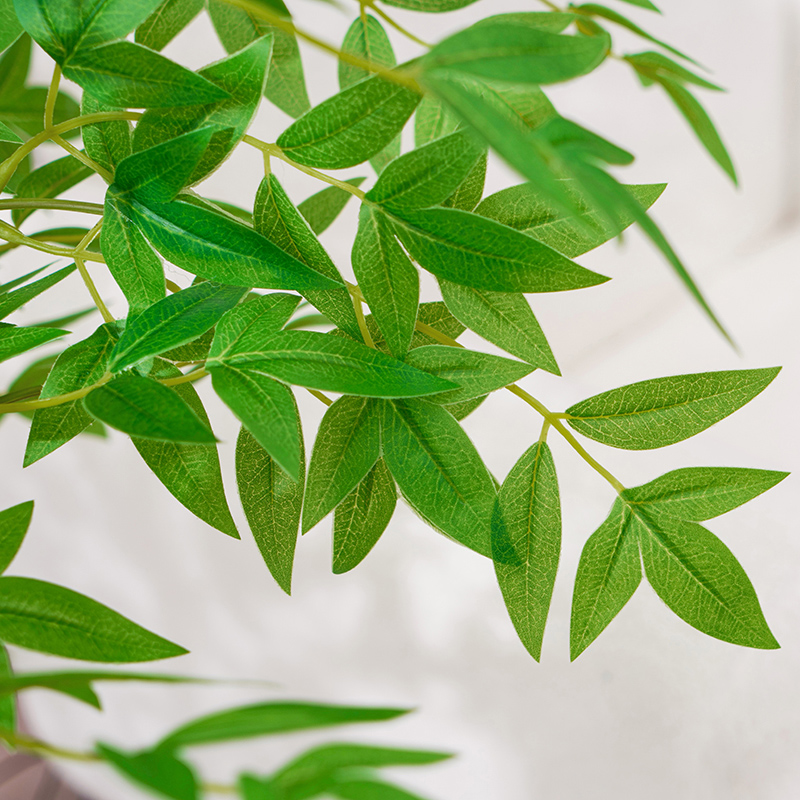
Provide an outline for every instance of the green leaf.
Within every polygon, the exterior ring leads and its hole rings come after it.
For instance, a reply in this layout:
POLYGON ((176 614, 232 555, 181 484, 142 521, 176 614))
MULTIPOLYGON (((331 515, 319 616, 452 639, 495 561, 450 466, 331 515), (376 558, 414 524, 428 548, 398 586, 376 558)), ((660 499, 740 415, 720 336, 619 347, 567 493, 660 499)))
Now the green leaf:
POLYGON ((446 207, 455 208, 466 211, 473 211, 480 201, 484 191, 488 161, 488 155, 484 150, 471 170, 451 195, 441 204, 446 207))
POLYGON ((190 342, 212 328, 228 310, 236 306, 246 292, 242 287, 232 287, 206 281, 177 292, 155 303, 129 322, 112 353, 108 369, 112 372, 118 372, 149 357, 190 342))
POLYGON ((140 44, 153 50, 160 51, 192 21, 204 8, 205 4, 204 0, 163 0, 147 19, 138 25, 135 34, 135 41, 140 44))
POLYGON ((158 748, 148 751, 142 751, 134 754, 122 752, 99 742, 95 747, 100 756, 136 785, 143 786, 159 795, 176 800, 197 800, 199 793, 198 783, 192 770, 184 761, 178 759, 171 753, 158 748))
MULTIPOLYGON (((14 130, 21 131, 28 136, 32 136, 42 131, 43 127, 43 112, 47 91, 44 87, 35 87, 27 89, 23 88, 20 94, 13 93, 9 96, 0 95, 0 119, 14 130)), ((54 124, 57 125, 79 115, 79 106, 72 98, 62 92, 58 92, 54 108, 54 124)), ((78 134, 78 129, 63 134, 65 139, 78 134)), ((5 145, 15 150, 17 145, 5 145)), ((27 37, 19 42, 29 41, 27 37)))
POLYGON ((354 489, 373 467, 380 455, 380 409, 372 399, 346 396, 340 398, 328 408, 321 422, 315 441, 307 480, 302 522, 302 529, 305 534, 329 513, 354 489))
POLYGON ((157 53, 133 42, 118 41, 78 52, 64 67, 64 75, 101 101, 116 106, 154 108, 193 105, 225 100, 229 94, 211 82, 157 53))
POLYGON ((739 563, 727 547, 715 536, 701 525, 665 516, 653 518, 636 509, 633 513, 635 528, 640 540, 644 568, 649 582, 664 602, 682 619, 704 633, 730 643, 762 649, 780 648, 765 620, 753 587, 739 563))
POLYGON ((0 362, 7 360, 17 355, 40 346, 52 340, 68 334, 68 331, 44 327, 21 327, 0 323, 0 362))
POLYGON ((425 800, 419 796, 407 791, 398 786, 373 779, 345 779, 343 780, 334 780, 326 791, 343 800, 425 800))
POLYGON ((557 375, 561 374, 546 338, 525 297, 519 293, 505 293, 480 290, 440 280, 440 287, 448 309, 468 327, 483 338, 532 365, 557 375))
MULTIPOLYGON (((396 65, 396 58, 389 38, 380 22, 373 15, 366 14, 356 18, 348 29, 341 47, 342 52, 354 55, 379 66, 390 68, 396 65)), ((340 88, 343 89, 369 76, 370 72, 340 60, 338 67, 338 79, 340 88)))
POLYGON ((177 201, 161 205, 145 205, 134 199, 124 199, 112 186, 108 192, 116 200, 123 214, 133 221, 161 254, 172 263, 199 276, 225 284, 261 288, 292 289, 303 292, 315 289, 332 289, 338 284, 289 255, 248 226, 223 213, 188 202, 177 201))
MULTIPOLYGON (((298 204, 297 209, 303 216, 313 232, 318 235, 328 228, 343 210, 353 195, 349 192, 343 190, 336 186, 329 186, 298 204)), ((348 179, 344 182, 358 188, 366 178, 359 177, 348 179)))
POLYGON ((431 208, 426 210, 397 212, 392 216, 398 236, 414 260, 437 277, 474 288, 508 292, 548 292, 578 289, 606 282, 608 278, 583 268, 545 245, 504 225, 469 212, 446 208, 431 208))
POLYGON ((111 381, 93 390, 83 400, 84 408, 94 417, 111 426, 132 436, 143 438, 184 443, 212 444, 217 441, 210 429, 172 389, 154 380, 130 372, 117 376, 111 381))
POLYGON ((574 586, 570 636, 570 656, 573 661, 592 643, 622 609, 641 582, 641 562, 636 532, 632 528, 632 516, 630 510, 621 500, 617 499, 604 523, 589 537, 582 551, 574 586))
MULTIPOLYGON (((6 731, 15 731, 17 726, 16 699, 13 695, 8 695, 0 698, 0 728, 6 731)), ((0 645, 0 682, 4 679, 12 678, 13 674, 7 647, 0 645)))
MULTIPOLYGON (((451 339, 457 339, 466 329, 464 325, 450 313, 444 302, 440 301, 421 303, 418 310, 417 321, 426 327, 431 328, 451 339)), ((415 330, 412 340, 411 349, 424 345, 434 344, 439 341, 420 330, 415 330)))
POLYGON ((28 501, 0 511, 0 572, 4 572, 12 562, 21 545, 29 526, 33 510, 33 501, 28 501))
POLYGON ((447 379, 458 385, 458 389, 440 393, 429 400, 438 404, 458 403, 488 394, 515 382, 533 371, 533 367, 521 362, 458 347, 444 347, 438 344, 418 347, 412 350, 405 359, 406 363, 437 376, 447 379))
POLYGON ((25 33, 20 37, 21 29, 14 10, 8 7, 8 0, 4 0, 0 5, 0 19, 4 19, 6 15, 13 17, 13 21, 8 26, 0 25, 0 36, 9 35, 13 32, 15 22, 18 29, 17 34, 7 47, 0 58, 0 102, 4 106, 25 93, 30 64, 31 48, 31 40, 25 33))
POLYGON ((690 467, 669 472, 643 485, 626 489, 620 494, 629 505, 641 506, 643 511, 649 516, 666 515, 692 521, 702 521, 721 515, 747 502, 781 482, 790 473, 765 470, 722 467, 690 467))
MULTIPOLYGON (((330 257, 290 200, 277 178, 271 172, 260 184, 255 200, 253 216, 255 230, 292 257, 334 282, 342 284, 342 277, 330 257)), ((347 289, 341 285, 331 290, 305 292, 304 296, 329 319, 352 336, 361 337, 351 298, 347 289)))
POLYGON ((606 43, 603 37, 576 36, 555 34, 530 25, 520 24, 519 14, 515 20, 506 20, 504 15, 478 23, 449 37, 438 44, 421 60, 421 67, 426 71, 445 69, 469 74, 482 78, 520 83, 547 84, 568 80, 590 72, 601 63, 606 54, 606 43))
POLYGON ((57 284, 75 270, 76 265, 72 264, 34 282, 6 294, 0 294, 0 319, 4 318, 39 295, 57 284))
MULTIPOLYGON (((0 3, 0 53, 12 45, 20 36, 23 32, 23 29, 14 10, 14 5, 13 0, 3 0, 0 3)), ((13 730, 13 724, 8 728, 13 730)))
MULTIPOLYGON (((97 382, 105 373, 110 354, 116 341, 116 334, 112 325, 102 325, 89 337, 69 347, 58 356, 44 383, 39 398, 46 399, 80 390, 97 382)), ((29 466, 58 448, 92 425, 94 419, 85 410, 80 400, 72 400, 55 406, 36 409, 33 416, 23 463, 24 468, 29 466)))
POLYGON ((230 53, 240 50, 255 39, 270 33, 274 34, 274 44, 269 72, 269 78, 265 92, 268 99, 286 113, 295 118, 306 112, 310 106, 304 79, 302 63, 296 37, 257 18, 248 12, 220 0, 209 0, 208 8, 214 27, 225 49, 230 53))
POLYGON ((462 130, 434 140, 430 143, 399 157, 386 167, 375 185, 366 195, 367 200, 380 204, 391 211, 424 208, 442 203, 458 188, 475 166, 483 153, 472 132, 462 130))
MULTIPOLYGON (((205 444, 188 444, 133 438, 133 443, 147 465, 173 496, 191 512, 208 524, 225 534, 238 539, 239 535, 229 510, 223 487, 219 457, 216 447, 205 444)), ((208 425, 208 418, 195 389, 191 384, 185 383, 172 387, 189 406, 203 424, 208 425)), ((166 362, 157 359, 151 376, 161 378, 172 378, 180 376, 180 370, 166 362)))
POLYGON ((642 7, 660 14, 660 10, 649 0, 620 0, 621 2, 625 2, 635 6, 642 7))
POLYGON ((430 94, 425 94, 415 113, 414 126, 414 135, 415 147, 419 148, 439 138, 453 133, 459 128, 460 118, 453 112, 449 106, 430 94))
POLYGON ((183 747, 262 736, 323 727, 390 720, 409 712, 405 709, 343 706, 288 702, 268 702, 223 711, 200 718, 178 728, 161 741, 158 747, 168 751, 183 747))
POLYGON ((499 492, 497 513, 493 521, 493 543, 496 551, 495 566, 497 577, 509 615, 522 642, 534 659, 539 661, 546 622, 558 566, 561 543, 561 510, 555 467, 549 447, 543 442, 538 442, 526 451, 510 472, 499 492), (508 553, 502 551, 506 547, 511 549, 508 553))
POLYGON ((463 8, 477 1, 475 0, 384 0, 385 4, 414 11, 422 12, 441 13, 463 8))
POLYGON ((152 110, 146 112, 136 126, 133 142, 135 151, 165 143, 196 128, 212 126, 215 130, 207 148, 203 151, 185 180, 186 185, 197 183, 218 167, 231 153, 241 140, 251 123, 259 106, 267 77, 273 40, 271 35, 258 39, 239 52, 201 69, 198 74, 229 94, 229 99, 204 105, 152 110))
MULTIPOLYGON (((132 130, 131 123, 127 120, 113 120, 105 122, 86 125, 80 129, 86 153, 91 158, 113 174, 118 164, 132 153, 132 130)), ((120 107, 110 106, 101 102, 88 93, 84 93, 81 102, 81 113, 85 115, 95 113, 120 111, 120 107)))
MULTIPOLYGON (((28 174, 17 186, 17 194, 22 197, 31 198, 49 198, 56 197, 63 192, 92 175, 93 171, 72 156, 68 155, 62 158, 49 162, 28 174)), ((12 210, 12 217, 14 224, 18 226, 33 213, 35 209, 20 209, 12 210)))
MULTIPOLYGON (((637 218, 627 209, 622 209, 613 223, 591 206, 573 181, 564 181, 564 188, 579 211, 577 217, 565 213, 550 203, 534 184, 526 183, 504 189, 484 199, 475 209, 475 213, 495 220, 529 235, 570 258, 574 258, 597 247, 617 236, 637 218)), ((645 210, 651 207, 664 191, 666 184, 624 185, 623 187, 645 210)))
POLYGON ((293 480, 277 464, 246 429, 242 428, 237 441, 236 456, 236 473, 239 496, 249 525, 260 552, 274 579, 288 595, 291 591, 291 579, 303 499, 305 468, 305 461, 299 415, 296 415, 297 434, 300 439, 300 455, 299 480, 293 480))
POLYGON ((261 778, 256 778, 247 774, 243 774, 239 776, 238 789, 243 800, 278 800, 279 796, 275 787, 272 781, 261 778))
POLYGON ((322 390, 368 397, 413 397, 432 394, 456 387, 451 382, 425 373, 357 342, 321 333, 302 331, 289 331, 279 333, 247 350, 237 348, 225 357, 223 362, 231 366, 242 366, 261 372, 284 382, 322 390))
MULTIPOLYGON (((8 387, 8 391, 0 398, 0 402, 15 402, 19 400, 30 400, 38 398, 42 387, 58 355, 57 353, 53 353, 30 363, 21 371, 8 387)), ((34 411, 19 411, 21 415, 31 419, 34 411)))
POLYGON ((483 555, 491 557, 491 519, 496 493, 492 478, 470 439, 453 417, 441 407, 420 401, 386 402, 382 425, 382 442, 384 458, 405 499, 424 520, 453 539, 483 555))
POLYGON ((100 246, 109 270, 128 302, 130 315, 135 316, 165 297, 166 289, 164 270, 160 259, 133 221, 134 214, 128 203, 108 191, 105 199, 103 221, 100 237, 100 246))
POLYGON ((232 368, 221 364, 215 364, 210 370, 215 391, 258 442, 277 463, 294 481, 298 480, 302 460, 299 428, 295 401, 290 389, 280 382, 252 370, 232 368))
POLYGON ((389 82, 376 74, 352 85, 311 109, 282 133, 277 140, 278 146, 295 161, 308 166, 333 169, 354 166, 374 156, 390 143, 403 127, 421 99, 419 94, 403 86, 389 82))
POLYGON ((663 77, 668 77, 681 83, 688 82, 713 91, 723 91, 722 87, 710 82, 660 53, 651 51, 623 56, 625 60, 630 63, 641 78, 648 82, 659 81, 663 77))
POLYGON ((396 507, 397 493, 394 481, 384 460, 380 458, 369 472, 337 507, 334 514, 332 571, 336 574, 347 572, 359 564, 372 549, 388 525, 396 507))
POLYGON ((765 389, 777 375, 781 368, 711 372, 665 377, 631 384, 596 395, 567 409, 567 421, 579 433, 608 445, 631 450, 651 449, 666 446, 693 436, 733 413, 765 389))
POLYGON ((417 270, 396 241, 392 230, 385 217, 367 204, 362 204, 359 215, 359 224, 352 251, 351 260, 356 279, 378 325, 390 352, 397 357, 403 357, 407 351, 413 335, 419 300, 419 278, 417 270))
POLYGON ((4 142, 8 142, 16 144, 21 144, 23 140, 6 125, 0 121, 0 141, 4 142))
POLYGON ((33 579, 16 577, 0 577, 0 640, 36 651, 65 657, 97 662, 140 662, 172 657, 185 654, 186 650, 148 631, 107 607, 85 596, 63 587, 33 579))

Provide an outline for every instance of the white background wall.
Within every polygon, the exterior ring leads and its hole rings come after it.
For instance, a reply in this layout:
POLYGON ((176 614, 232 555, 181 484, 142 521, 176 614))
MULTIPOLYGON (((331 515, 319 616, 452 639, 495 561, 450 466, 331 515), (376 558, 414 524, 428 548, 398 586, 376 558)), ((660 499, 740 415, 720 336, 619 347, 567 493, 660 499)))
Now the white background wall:
MULTIPOLYGON (((798 669, 800 665, 800 541, 796 529, 796 478, 709 526, 732 548, 751 577, 782 651, 745 650, 705 637, 673 616, 645 583, 604 634, 571 666, 567 657, 571 585, 583 543, 604 518, 613 498, 607 485, 552 435, 564 507, 564 548, 541 665, 532 661, 516 639, 487 561, 428 530, 404 507, 368 559, 350 575, 330 575, 330 521, 323 522, 299 542, 293 596, 285 597, 270 578, 233 500, 244 541, 232 541, 195 519, 168 495, 121 434, 106 442, 82 437, 22 473, 26 425, 10 418, 0 426, 3 473, 0 508, 34 497, 37 505, 29 539, 11 571, 68 585, 117 609, 193 651, 162 668, 183 673, 276 681, 277 688, 105 688, 103 714, 47 693, 26 696, 23 713, 42 738, 88 748, 98 738, 126 747, 145 746, 175 723, 230 704, 274 697, 415 707, 418 712, 394 723, 340 732, 337 739, 450 749, 461 757, 441 766, 395 773, 404 784, 435 800, 595 800, 636 798, 702 800, 790 800, 800 791, 798 669)), ((738 414, 688 442, 660 451, 633 454, 590 444, 589 450, 631 486, 683 465, 730 465, 790 470, 797 465, 798 299, 798 30, 795 7, 789 0, 709 0, 688 4, 662 0, 663 17, 609 1, 656 34, 708 64, 729 94, 700 93, 738 164, 742 188, 736 192, 657 89, 643 90, 623 64, 610 62, 589 77, 550 92, 559 110, 637 154, 637 164, 619 174, 627 181, 671 183, 654 212, 741 346, 739 357, 715 333, 659 256, 636 232, 581 261, 615 278, 594 290, 532 299, 565 377, 533 373, 522 384, 554 409, 623 383, 674 373, 780 364, 786 367, 770 389, 738 414)), ((466 426, 491 469, 501 478, 540 432, 536 414, 509 394, 500 392, 471 417, 466 426)), ((326 733, 195 751, 208 779, 226 781, 240 765, 263 773, 308 743, 335 738, 326 733)), ((242 149, 203 189, 209 196, 250 203, 260 176, 259 154, 242 149)), ((459 13, 440 17, 395 12, 397 19, 433 40, 489 12, 538 8, 538 4, 485 0, 459 13)), ((357 6, 342 0, 349 14, 310 0, 293 0, 297 19, 333 42, 340 41, 357 6)), ((205 19, 166 52, 193 68, 223 55, 205 19)), ((303 48, 313 102, 335 91, 335 66, 329 57, 303 48)), ((206 390, 232 496, 235 424, 206 390)), ((323 239, 340 268, 347 271, 356 210, 353 204, 323 239)), ((102 768, 73 772, 99 798, 137 796, 102 768)), ((256 124, 256 133, 272 141, 289 120, 266 104, 256 124)), ((310 180, 276 164, 276 170, 297 202, 317 189, 310 180)), ((319 403, 298 391, 307 433, 321 417, 319 403)), ((500 164, 494 164, 488 188, 493 191, 517 180, 500 164)), ((14 650, 15 664, 51 668, 55 661, 14 650)), ((617 50, 647 49, 620 35, 617 50)), ((88 183, 71 195, 88 197, 101 186, 88 183)), ((44 58, 35 65, 42 84, 50 78, 44 58)), ((71 289, 75 307, 85 303, 76 279, 71 289)), ((394 38, 401 57, 416 52, 394 38)))

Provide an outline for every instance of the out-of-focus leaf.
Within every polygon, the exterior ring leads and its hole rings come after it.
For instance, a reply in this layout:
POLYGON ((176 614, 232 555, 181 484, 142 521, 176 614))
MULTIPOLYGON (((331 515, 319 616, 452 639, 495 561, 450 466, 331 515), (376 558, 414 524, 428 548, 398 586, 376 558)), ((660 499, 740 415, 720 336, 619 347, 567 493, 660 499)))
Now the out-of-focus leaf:
POLYGON ((175 757, 173 753, 157 748, 132 754, 120 751, 98 742, 96 748, 100 756, 136 785, 143 786, 159 795, 176 800, 196 800, 199 796, 198 782, 191 768, 183 761, 175 757))
POLYGON ((76 265, 72 264, 34 282, 17 289, 6 294, 0 294, 0 319, 4 318, 36 297, 57 284, 75 270, 76 265))
MULTIPOLYGON (((17 186, 17 194, 22 197, 31 198, 49 198, 56 197, 63 192, 92 175, 93 171, 72 156, 67 156, 49 162, 29 173, 17 186)), ((17 227, 36 210, 29 208, 20 208, 12 210, 12 218, 17 227)))
POLYGON ((12 562, 22 543, 29 526, 33 510, 33 501, 28 501, 0 511, 0 572, 4 572, 12 562))

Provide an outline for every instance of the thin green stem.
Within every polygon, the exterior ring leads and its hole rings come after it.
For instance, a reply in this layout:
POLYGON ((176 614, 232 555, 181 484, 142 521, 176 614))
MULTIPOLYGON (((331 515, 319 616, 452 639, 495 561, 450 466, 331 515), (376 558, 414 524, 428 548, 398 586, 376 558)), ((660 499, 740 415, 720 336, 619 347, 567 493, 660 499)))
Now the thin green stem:
POLYGON ((333 405, 333 401, 321 392, 315 389, 307 388, 307 391, 327 406, 333 405))
POLYGON ((54 111, 61 77, 61 68, 57 63, 54 68, 52 77, 45 103, 44 114, 44 129, 52 128, 54 111))
POLYGON ((544 417, 542 427, 538 441, 541 443, 546 443, 547 435, 551 426, 549 419, 545 418, 544 417))
POLYGON ((102 760, 100 756, 93 753, 75 751, 58 747, 34 738, 23 736, 9 730, 0 730, 0 738, 10 743, 13 747, 22 749, 39 755, 85 762, 98 762, 102 760))
POLYGON ((94 302, 106 323, 114 321, 114 319, 104 302, 85 265, 84 258, 86 254, 86 248, 97 235, 102 227, 103 219, 101 218, 76 246, 75 251, 73 255, 75 263, 82 278, 94 302))
POLYGON ((49 209, 101 215, 105 212, 103 205, 94 203, 64 200, 53 198, 16 198, 5 200, 0 200, 0 210, 7 210, 20 208, 49 209))
POLYGON ((419 38, 414 34, 403 27, 392 18, 388 14, 375 4, 374 0, 366 0, 362 4, 362 8, 366 5, 383 19, 389 25, 412 41, 424 47, 430 49, 432 45, 419 38))
MULTIPOLYGON (((22 233, 17 229, 0 219, 0 237, 6 241, 18 245, 24 245, 36 250, 53 255, 70 259, 74 258, 76 250, 72 248, 65 248, 49 245, 44 242, 39 241, 22 233)), ((105 260, 101 254, 86 252, 79 255, 85 260, 105 263, 105 260)))
POLYGON ((375 349, 375 343, 368 329, 362 306, 362 300, 354 295, 351 294, 353 305, 359 328, 365 343, 369 347, 375 349))
POLYGON ((226 794, 237 794, 239 790, 237 787, 223 784, 209 783, 205 783, 201 785, 202 792, 226 794))
POLYGON ((159 382, 166 386, 173 386, 196 381, 210 374, 202 367, 198 369, 177 377, 172 378, 162 379, 159 382))
POLYGON ((78 149, 57 134, 52 137, 53 142, 59 145, 71 155, 97 174, 101 176, 106 183, 111 184, 113 181, 113 175, 107 170, 82 151, 78 149))
POLYGON ((81 399, 87 395, 92 391, 110 381, 113 376, 109 372, 102 377, 96 383, 78 390, 49 398, 17 402, 0 403, 0 414, 29 411, 56 406, 75 400, 81 399))

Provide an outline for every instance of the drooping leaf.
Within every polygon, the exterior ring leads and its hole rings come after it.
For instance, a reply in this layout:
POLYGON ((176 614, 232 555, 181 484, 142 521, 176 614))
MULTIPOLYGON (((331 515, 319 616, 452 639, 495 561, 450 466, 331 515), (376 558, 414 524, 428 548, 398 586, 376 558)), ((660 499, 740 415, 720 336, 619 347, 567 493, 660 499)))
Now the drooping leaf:
POLYGON ((291 578, 303 499, 305 471, 305 461, 298 415, 297 420, 298 434, 301 438, 299 480, 292 480, 275 462, 247 430, 243 427, 237 440, 236 457, 236 473, 239 496, 249 525, 260 552, 274 579, 288 595, 291 591, 291 578))
MULTIPOLYGON (((318 235, 328 228, 343 210, 353 195, 337 186, 331 186, 311 196, 297 205, 297 209, 305 219, 312 231, 318 235)), ((359 187, 366 178, 360 177, 348 179, 346 182, 355 187, 359 187)))
POLYGON ((442 280, 440 286, 447 308, 473 331, 481 337, 534 366, 560 376, 560 371, 545 336, 526 299, 523 294, 485 291, 459 285, 442 280))
MULTIPOLYGON (((63 192, 94 174, 92 170, 87 167, 71 155, 66 156, 49 162, 29 173, 17 186, 17 194, 22 197, 31 198, 49 198, 56 197, 63 192)), ((20 208, 12 210, 12 218, 14 223, 17 227, 36 210, 29 208, 20 208)))
POLYGON ((495 549, 495 570, 507 609, 521 641, 536 661, 540 659, 542 642, 560 555, 561 535, 561 515, 558 485, 552 455, 546 443, 538 442, 528 449, 517 462, 502 485, 498 497, 497 513, 493 520, 493 545, 495 549), (510 548, 508 555, 502 549, 506 547, 510 548))
POLYGON ((422 401, 395 401, 385 403, 381 432, 384 458, 405 499, 427 522, 453 539, 486 556, 491 557, 491 519, 496 493, 492 478, 470 439, 454 418, 441 407, 422 401))
POLYGON ((23 327, 15 326, 0 322, 0 362, 7 360, 19 354, 40 346, 52 340, 68 334, 68 331, 44 327, 23 327))
POLYGON ((625 605, 641 582, 642 569, 636 531, 632 529, 632 516, 630 510, 621 500, 617 499, 604 523, 589 537, 582 551, 574 586, 570 634, 570 656, 573 661, 597 638, 625 605))
POLYGON ((132 373, 124 373, 89 393, 83 400, 84 408, 94 417, 115 428, 134 437, 182 443, 213 444, 217 441, 211 431, 175 391, 157 381, 132 373))
POLYGON ((303 511, 302 526, 303 532, 307 532, 326 516, 353 490, 372 468, 380 455, 380 408, 376 402, 368 398, 344 396, 328 408, 320 424, 314 445, 307 480, 303 511))
POLYGON ((191 768, 172 753, 159 748, 135 753, 126 753, 99 742, 96 746, 98 754, 124 776, 136 785, 145 787, 158 795, 176 800, 197 800, 199 793, 198 782, 191 768))
POLYGON ((182 747, 248 738, 330 726, 390 720, 409 712, 404 709, 342 706, 279 701, 257 704, 226 710, 197 719, 180 727, 162 739, 158 746, 168 752, 182 747))
POLYGON ((0 511, 0 572, 4 572, 12 562, 21 545, 29 526, 33 510, 33 501, 28 501, 0 511))
POLYGON ((380 458, 368 473, 337 507, 334 514, 332 571, 336 574, 344 573, 358 565, 372 549, 388 525, 395 510, 397 499, 397 488, 384 460, 380 458))
MULTIPOLYGON (((16 701, 14 695, 7 695, 0 698, 0 728, 6 731, 15 731, 17 722, 16 705, 16 701)), ((11 678, 13 673, 7 648, 0 644, 0 680, 11 678)))
POLYGON ((83 595, 63 587, 33 579, 16 577, 0 577, 0 640, 29 649, 60 656, 98 662, 140 662, 172 657, 184 654, 186 650, 148 631, 109 608, 83 595))
POLYGON ((153 50, 160 51, 192 21, 203 9, 205 5, 204 0, 163 0, 159 6, 142 22, 136 27, 135 41, 140 44, 153 50))
POLYGON ((674 376, 639 382, 608 391, 582 401, 567 409, 567 421, 578 432, 590 438, 615 447, 634 450, 651 449, 666 446, 693 436, 733 413, 763 391, 776 376, 781 368, 713 372, 674 376))
POLYGON ((72 264, 34 282, 28 284, 5 294, 0 294, 0 319, 4 318, 33 299, 57 284, 75 270, 76 265, 72 264))
MULTIPOLYGON (((82 126, 80 130, 87 155, 113 174, 117 164, 132 153, 132 128, 130 122, 126 120, 114 120, 82 126)), ((120 107, 110 106, 101 102, 88 93, 84 92, 81 103, 81 113, 85 115, 104 112, 120 111, 120 107)))
POLYGON ((790 473, 756 469, 721 467, 690 467, 669 472, 643 485, 625 489, 621 496, 630 505, 640 506, 648 516, 666 515, 694 521, 703 521, 723 514, 745 503, 771 488, 784 479, 790 473))
POLYGON ((403 357, 407 351, 414 331, 419 301, 419 277, 416 269, 396 241, 391 227, 381 213, 364 203, 359 214, 359 224, 353 246, 351 258, 353 269, 361 291, 367 301, 390 352, 397 357, 403 357))

